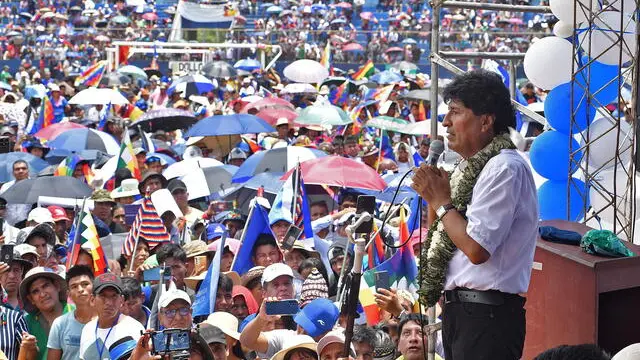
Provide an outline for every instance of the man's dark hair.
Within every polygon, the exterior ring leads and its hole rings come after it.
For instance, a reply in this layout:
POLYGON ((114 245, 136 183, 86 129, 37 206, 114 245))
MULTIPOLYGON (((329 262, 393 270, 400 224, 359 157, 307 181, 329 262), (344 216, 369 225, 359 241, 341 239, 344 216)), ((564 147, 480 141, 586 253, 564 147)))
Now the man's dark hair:
POLYGON ((298 273, 302 273, 304 270, 316 268, 320 273, 323 277, 328 285, 329 284, 329 280, 326 267, 325 266, 321 259, 313 257, 309 257, 301 262, 299 268, 297 269, 298 273))
POLYGON ((403 328, 407 323, 411 322, 415 322, 418 324, 422 325, 426 325, 428 324, 428 320, 424 315, 417 313, 410 313, 405 315, 401 316, 400 321, 398 325, 398 334, 401 334, 403 328))
POLYGON ((342 204, 346 201, 350 201, 356 203, 357 203, 357 196, 359 195, 352 193, 348 192, 344 192, 340 194, 339 198, 339 202, 340 206, 342 204))
POLYGON ((185 251, 181 247, 176 244, 163 244, 158 250, 156 254, 157 259, 159 264, 163 264, 168 258, 174 258, 184 263, 188 262, 187 261, 187 256, 185 251))
POLYGON ((430 138, 425 138, 421 141, 420 145, 425 145, 425 146, 429 147, 431 142, 430 138))
POLYGON ((250 290, 252 290, 256 288, 256 287, 260 285, 261 287, 261 277, 255 277, 246 283, 245 287, 250 290))
POLYGON ((138 297, 142 295, 142 291, 140 282, 136 279, 132 277, 122 277, 122 294, 124 297, 125 301, 129 300, 129 299, 138 297))
POLYGON ((508 132, 508 127, 516 128, 516 123, 515 114, 508 89, 505 86, 501 77, 495 73, 484 70, 476 70, 466 73, 455 78, 444 90, 443 95, 445 104, 452 100, 459 101, 466 107, 470 109, 477 116, 487 114, 491 114, 495 116, 493 128, 495 135, 502 133, 508 132))
POLYGON ((275 247, 278 247, 275 239, 272 235, 268 234, 260 234, 255 242, 253 247, 251 251, 251 256, 254 257, 257 249, 261 246, 267 245, 271 245, 275 247))
POLYGON ((226 292, 231 292, 233 288, 233 281, 230 277, 225 274, 220 274, 220 276, 218 282, 218 289, 223 291, 226 292))
POLYGON ((352 135, 348 136, 347 136, 344 141, 344 145, 353 144, 357 144, 358 142, 358 138, 356 136, 352 135))
POLYGON ((334 147, 337 146, 343 146, 344 144, 344 140, 341 138, 337 138, 337 137, 333 139, 332 144, 334 147))
POLYGON ((562 345, 545 351, 533 359, 535 360, 609 360, 611 357, 604 351, 595 344, 582 344, 580 345, 562 345))
POLYGON ((119 168, 121 169, 117 169, 114 175, 115 177, 115 182, 114 187, 119 187, 120 186, 122 181, 126 179, 130 179, 134 177, 133 176, 131 172, 128 168, 119 168))
POLYGON ((365 343, 369 345, 371 349, 375 349, 377 337, 376 330, 372 328, 364 325, 354 327, 354 330, 352 339, 352 343, 365 343))
POLYGON ((94 273, 92 269, 87 266, 83 265, 75 265, 68 270, 66 274, 66 279, 67 285, 74 277, 83 276, 87 276, 93 281, 94 277, 94 273))
POLYGON ((328 206, 326 202, 327 201, 321 200, 313 202, 310 204, 310 208, 316 206, 320 206, 324 207, 327 211, 328 213, 328 206))
POLYGON ((12 166, 12 170, 14 169, 16 164, 21 164, 21 163, 26 165, 28 169, 29 167, 28 163, 24 160, 17 160, 13 162, 12 166))

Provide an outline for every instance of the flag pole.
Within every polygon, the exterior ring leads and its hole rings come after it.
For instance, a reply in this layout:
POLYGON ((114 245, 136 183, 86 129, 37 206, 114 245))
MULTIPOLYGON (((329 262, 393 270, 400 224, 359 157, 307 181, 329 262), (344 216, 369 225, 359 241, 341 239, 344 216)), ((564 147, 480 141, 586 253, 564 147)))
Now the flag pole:
MULTIPOLYGON (((81 208, 79 212, 76 211, 76 227, 73 240, 72 239, 71 248, 70 246, 71 250, 70 258, 67 262, 69 266, 66 268, 70 268, 76 260, 76 259, 72 258, 74 257, 74 249, 79 239, 80 231, 80 223, 82 220, 83 215, 87 198, 83 197, 82 207, 81 208)), ((77 201, 76 203, 76 209, 77 207, 77 201)))
POLYGON ((292 200, 292 206, 291 211, 292 219, 292 224, 295 225, 297 220, 295 217, 296 216, 297 200, 299 195, 300 177, 301 176, 300 171, 301 171, 299 162, 297 162, 296 167, 294 172, 295 174, 293 181, 294 192, 292 200))

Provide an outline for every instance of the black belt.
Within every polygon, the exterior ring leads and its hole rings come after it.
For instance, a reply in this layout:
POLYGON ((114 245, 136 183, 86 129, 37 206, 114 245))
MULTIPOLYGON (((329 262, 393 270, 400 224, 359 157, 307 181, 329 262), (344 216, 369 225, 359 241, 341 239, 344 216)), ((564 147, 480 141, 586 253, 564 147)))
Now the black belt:
POLYGON ((465 303, 473 303, 498 306, 502 305, 506 303, 516 301, 524 303, 524 298, 516 294, 511 294, 502 292, 495 290, 482 291, 462 288, 456 288, 458 289, 444 291, 444 295, 445 303, 454 303, 458 302, 465 303))

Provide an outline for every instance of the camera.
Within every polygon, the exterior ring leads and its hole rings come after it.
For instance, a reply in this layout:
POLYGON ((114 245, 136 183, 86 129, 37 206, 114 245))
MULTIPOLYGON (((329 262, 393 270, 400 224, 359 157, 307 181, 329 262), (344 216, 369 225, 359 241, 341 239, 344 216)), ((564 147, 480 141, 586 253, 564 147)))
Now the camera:
POLYGON ((169 355, 169 357, 174 360, 189 359, 189 352, 191 344, 190 341, 190 329, 165 329, 161 331, 155 331, 151 333, 152 349, 152 355, 169 355))

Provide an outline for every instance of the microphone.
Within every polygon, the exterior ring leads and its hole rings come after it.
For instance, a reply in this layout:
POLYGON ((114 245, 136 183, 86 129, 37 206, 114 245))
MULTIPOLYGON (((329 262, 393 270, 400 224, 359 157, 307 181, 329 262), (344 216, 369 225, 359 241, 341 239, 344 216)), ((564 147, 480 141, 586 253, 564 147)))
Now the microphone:
POLYGON ((429 153, 428 157, 425 162, 430 166, 436 166, 439 158, 442 154, 444 151, 444 145, 443 141, 439 140, 435 140, 430 143, 429 153))

